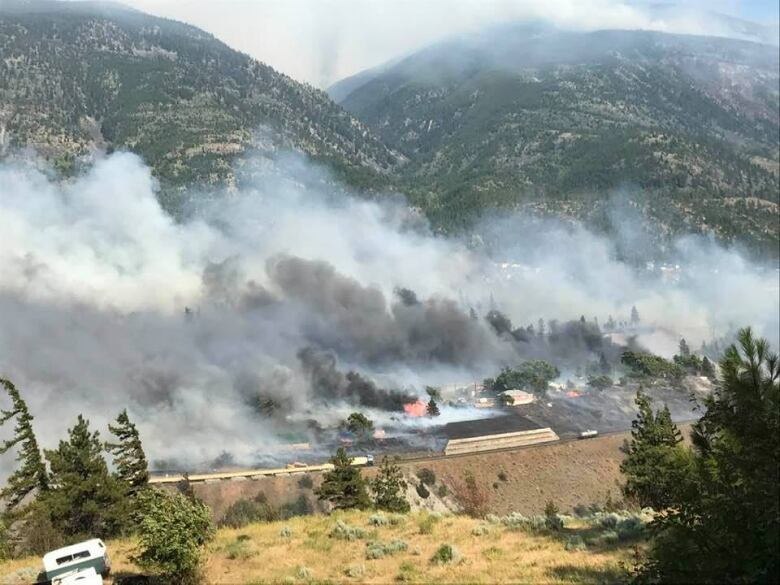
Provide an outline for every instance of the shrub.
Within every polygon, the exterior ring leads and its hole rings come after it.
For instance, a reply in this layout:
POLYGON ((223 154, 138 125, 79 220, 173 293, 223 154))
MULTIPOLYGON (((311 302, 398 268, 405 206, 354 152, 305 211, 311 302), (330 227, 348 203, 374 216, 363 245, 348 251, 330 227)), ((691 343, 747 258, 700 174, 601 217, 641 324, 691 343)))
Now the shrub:
POLYGON ((436 476, 434 471, 428 468, 423 468, 418 470, 416 474, 421 483, 425 484, 429 486, 433 486, 436 482, 436 476))
POLYGON ((416 487, 416 491, 419 496, 423 499, 427 499, 430 495, 430 493, 426 487, 424 483, 419 483, 416 487))
POLYGON ((482 551, 482 555, 489 560, 494 560, 498 559, 502 557, 504 553, 503 549, 498 547, 492 546, 487 548, 482 551))
POLYGON ((189 499, 179 494, 170 494, 150 488, 138 496, 142 514, 138 532, 139 549, 138 553, 133 560, 143 567, 154 570, 171 581, 185 583, 196 579, 201 562, 203 547, 213 538, 214 530, 208 508, 201 501, 189 499))
POLYGON ((301 565, 296 568, 296 576, 298 579, 307 580, 311 579, 313 576, 313 571, 309 568, 305 566, 301 565))
POLYGON ((545 516, 535 516, 527 517, 519 513, 514 512, 506 516, 497 519, 499 522, 511 530, 540 530, 547 527, 547 521, 545 516))
POLYGON ((619 536, 617 532, 613 530, 607 530, 595 538, 591 540, 591 544, 598 545, 610 546, 619 543, 619 536))
POLYGON ((438 486, 437 490, 437 494, 439 498, 443 498, 447 496, 449 493, 449 488, 443 483, 438 486))
POLYGON ((453 545, 449 544, 442 544, 437 550, 431 558, 431 562, 437 564, 444 564, 457 563, 461 558, 459 553, 453 545))
POLYGON ((406 517, 402 515, 394 514, 389 517, 389 522, 391 526, 397 526, 405 524, 406 520, 406 517))
POLYGON ((496 490, 499 488, 499 484, 498 482, 494 482, 492 485, 493 489, 496 490))
POLYGON ((330 537, 342 540, 352 541, 365 538, 367 534, 365 530, 359 527, 350 526, 341 520, 337 520, 336 524, 332 529, 329 534, 330 537))
POLYGON ((288 526, 283 526, 280 530, 279 535, 280 537, 285 538, 291 538, 293 534, 293 533, 292 529, 288 526))
POLYGON ((314 484, 313 479, 307 474, 300 478, 298 482, 299 488, 304 489, 312 489, 314 484))
POLYGON ((498 516, 494 514, 488 514, 484 517, 486 521, 492 524, 497 524, 501 523, 501 518, 498 516))
POLYGON ((583 540, 578 534, 567 539, 565 546, 565 550, 570 551, 582 551, 587 550, 587 546, 583 540))
POLYGON ((434 525, 439 521, 439 518, 431 514, 427 514, 418 519, 418 525, 420 534, 428 535, 432 533, 434 525))
POLYGON ((365 574, 365 566, 361 564, 357 565, 350 565, 344 572, 347 577, 354 578, 362 578, 365 574))
POLYGON ((467 471, 463 477, 463 481, 455 484, 455 490, 456 498, 463 507, 465 513, 474 518, 483 518, 487 512, 490 497, 488 493, 476 480, 474 476, 471 472, 467 471))
POLYGON ((271 505, 267 503, 265 495, 261 493, 254 500, 244 499, 240 499, 235 502, 226 510, 225 514, 219 523, 220 527, 241 528, 253 523, 277 521, 280 517, 280 512, 271 505))
POLYGON ((418 580, 416 574, 416 568, 413 563, 408 561, 404 561, 399 568, 399 572, 395 579, 398 582, 409 582, 418 580))
POLYGON ((368 524, 374 526, 385 526, 389 524, 390 520, 383 514, 373 514, 368 519, 368 524))
POLYGON ((231 560, 240 559, 244 560, 253 556, 253 552, 249 550, 246 539, 237 538, 235 541, 229 542, 225 547, 226 557, 231 560))
POLYGON ((645 527, 640 517, 633 515, 620 521, 617 525, 617 533, 620 541, 624 541, 637 540, 645 536, 645 527))
POLYGON ((503 470, 498 473, 498 479, 503 482, 507 482, 508 481, 508 477, 506 473, 503 470))
POLYGON ((563 529, 563 521, 560 516, 558 507, 552 501, 548 501, 545 507, 545 524, 548 529, 554 531, 559 531, 563 529))
POLYGON ((408 545, 404 540, 394 540, 385 544, 378 541, 374 541, 367 543, 366 552, 366 558, 370 560, 378 559, 387 556, 391 556, 399 552, 407 551, 408 545))
POLYGON ((471 534, 474 536, 483 536, 489 534, 489 527, 484 524, 479 524, 472 529, 471 534))
POLYGON ((603 528, 610 529, 615 529, 622 518, 619 514, 612 512, 608 513, 602 514, 599 517, 599 523, 603 528))

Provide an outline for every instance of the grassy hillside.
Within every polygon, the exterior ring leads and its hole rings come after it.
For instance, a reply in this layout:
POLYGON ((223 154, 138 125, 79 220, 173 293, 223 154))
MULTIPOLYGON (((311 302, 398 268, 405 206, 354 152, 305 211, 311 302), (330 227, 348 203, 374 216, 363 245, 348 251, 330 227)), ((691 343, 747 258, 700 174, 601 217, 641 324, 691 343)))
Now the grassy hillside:
POLYGON ((641 191, 638 210, 661 228, 657 233, 704 232, 728 241, 738 239, 767 250, 776 249, 778 237, 778 60, 776 47, 734 40, 634 31, 563 32, 539 26, 509 26, 432 46, 399 62, 342 82, 333 89, 343 105, 375 130, 389 145, 404 152, 412 161, 405 169, 406 190, 444 228, 461 225, 487 208, 527 207, 542 213, 584 219, 600 227, 609 222, 605 205, 612 190, 641 191))
MULTIPOLYGON (((240 529, 221 529, 209 550, 205 570, 206 583, 244 584, 266 582, 310 583, 318 582, 366 583, 416 582, 467 583, 521 582, 526 583, 613 583, 625 576, 624 563, 630 566, 633 559, 633 547, 643 541, 637 530, 628 528, 634 521, 607 514, 587 519, 566 517, 564 530, 557 532, 518 526, 517 517, 492 518, 488 521, 479 521, 463 516, 439 516, 422 513, 399 517, 374 515, 366 512, 351 512, 332 515, 294 518, 287 521, 250 525, 240 529), (438 563, 432 560, 442 544, 453 545, 460 558, 454 562, 438 563), (350 541, 339 537, 339 525, 348 527, 341 530, 355 537, 350 541)), ((123 579, 137 574, 137 569, 127 560, 134 544, 130 541, 109 542, 115 576, 109 583, 121 583, 123 579)), ((39 559, 22 559, 0 565, 1 584, 23 583, 23 577, 38 567, 39 559)))
POLYGON ((247 152, 291 148, 332 165, 347 181, 362 185, 380 184, 399 158, 374 137, 366 127, 330 100, 325 93, 300 83, 237 51, 197 28, 108 3, 7 0, 0 4, 0 149, 0 154, 28 145, 56 161, 63 172, 72 169, 74 158, 93 149, 129 149, 142 155, 165 185, 178 186, 199 183, 235 184, 237 175, 236 159, 247 152))

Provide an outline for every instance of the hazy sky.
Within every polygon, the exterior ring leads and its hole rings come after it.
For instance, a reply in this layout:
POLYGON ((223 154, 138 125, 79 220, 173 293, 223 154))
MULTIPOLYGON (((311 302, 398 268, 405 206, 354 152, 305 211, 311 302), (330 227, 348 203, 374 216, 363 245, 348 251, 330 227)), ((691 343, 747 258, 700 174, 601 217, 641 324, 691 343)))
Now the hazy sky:
POLYGON ((724 34, 711 22, 701 18, 701 11, 712 10, 766 23, 778 21, 777 0, 688 0, 676 3, 678 8, 650 16, 643 7, 649 5, 623 0, 232 0, 124 0, 125 3, 154 14, 188 22, 209 31, 233 47, 249 54, 296 78, 324 88, 340 79, 430 43, 444 36, 498 21, 533 18, 545 19, 563 27, 582 29, 607 28, 641 28, 680 32, 724 34))

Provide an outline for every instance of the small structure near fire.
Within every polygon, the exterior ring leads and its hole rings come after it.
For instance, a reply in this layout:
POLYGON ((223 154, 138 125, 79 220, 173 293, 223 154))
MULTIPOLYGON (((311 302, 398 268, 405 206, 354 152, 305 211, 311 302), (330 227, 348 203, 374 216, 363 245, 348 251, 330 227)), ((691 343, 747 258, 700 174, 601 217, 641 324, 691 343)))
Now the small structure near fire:
POLYGON ((521 390, 513 389, 501 393, 499 396, 503 399, 508 406, 517 406, 534 403, 535 399, 533 394, 521 390))

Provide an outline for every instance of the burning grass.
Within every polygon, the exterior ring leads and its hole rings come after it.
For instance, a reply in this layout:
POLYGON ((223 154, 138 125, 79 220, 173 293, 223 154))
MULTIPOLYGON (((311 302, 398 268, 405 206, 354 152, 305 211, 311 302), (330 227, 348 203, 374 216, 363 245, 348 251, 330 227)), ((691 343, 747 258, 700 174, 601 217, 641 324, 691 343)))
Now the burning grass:
MULTIPOLYGON (((205 569, 205 581, 209 583, 292 582, 328 581, 344 583, 437 582, 457 583, 532 582, 559 583, 584 583, 615 582, 624 576, 620 563, 632 564, 634 542, 627 543, 613 539, 601 543, 594 540, 595 531, 610 530, 593 521, 568 517, 562 533, 558 534, 513 529, 500 523, 490 524, 488 530, 477 529, 487 525, 485 521, 462 516, 441 516, 430 533, 421 533, 418 524, 431 516, 425 513, 413 514, 406 523, 373 524, 371 512, 349 512, 332 515, 294 518, 281 522, 253 524, 237 529, 221 529, 210 547, 205 569), (330 535, 338 524, 363 529, 375 541, 334 539, 330 535), (432 562, 443 555, 442 547, 458 552, 457 562, 432 562), (367 554, 368 547, 382 545, 384 554, 367 554)), ((127 560, 132 548, 132 541, 109 542, 115 572, 120 575, 132 575, 136 570, 127 560)), ((6 577, 26 567, 37 567, 40 559, 24 559, 0 564, 0 583, 23 583, 6 577)))

